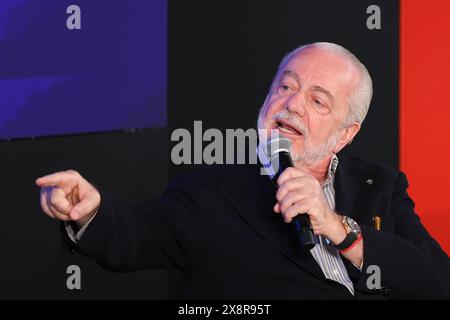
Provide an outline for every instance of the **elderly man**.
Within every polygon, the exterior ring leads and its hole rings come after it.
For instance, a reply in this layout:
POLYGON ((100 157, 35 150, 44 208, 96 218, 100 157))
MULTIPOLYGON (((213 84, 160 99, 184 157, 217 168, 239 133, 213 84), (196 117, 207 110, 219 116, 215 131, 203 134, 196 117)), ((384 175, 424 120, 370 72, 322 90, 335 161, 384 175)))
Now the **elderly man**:
POLYGON ((107 194, 99 192, 75 171, 60 172, 37 179, 37 184, 42 187, 41 206, 49 216, 66 222, 63 234, 70 246, 81 253, 91 256, 101 265, 112 270, 127 271, 151 268, 175 268, 183 273, 183 298, 339 299, 370 298, 449 298, 450 279, 448 258, 423 227, 414 211, 414 205, 406 191, 408 184, 404 174, 388 167, 361 159, 337 155, 357 134, 368 110, 372 94, 372 83, 366 68, 348 50, 332 43, 315 43, 295 49, 283 59, 258 119, 258 126, 266 138, 274 128, 291 141, 294 167, 285 170, 277 179, 278 187, 276 192, 268 176, 261 175, 259 165, 214 166, 180 178, 173 182, 158 200, 131 206, 125 206, 112 200, 107 194), (315 246, 305 254, 300 254, 290 221, 300 213, 308 214, 315 236, 315 246), (373 217, 382 221, 381 225, 374 226, 373 217))

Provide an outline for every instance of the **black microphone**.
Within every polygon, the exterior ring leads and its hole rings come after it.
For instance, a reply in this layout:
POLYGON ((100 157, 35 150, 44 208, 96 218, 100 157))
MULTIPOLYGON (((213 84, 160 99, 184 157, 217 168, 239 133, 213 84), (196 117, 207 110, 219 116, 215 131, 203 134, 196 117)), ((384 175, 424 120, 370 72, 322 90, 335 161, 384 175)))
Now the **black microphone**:
MULTIPOLYGON (((267 154, 271 163, 272 168, 274 171, 274 175, 272 179, 276 189, 278 189, 277 179, 286 168, 293 167, 292 159, 290 155, 291 149, 291 144, 290 140, 281 135, 278 136, 270 140, 267 145, 267 154)), ((303 254, 309 252, 315 245, 313 229, 308 215, 304 213, 301 213, 292 219, 292 223, 298 239, 301 253, 303 254)))

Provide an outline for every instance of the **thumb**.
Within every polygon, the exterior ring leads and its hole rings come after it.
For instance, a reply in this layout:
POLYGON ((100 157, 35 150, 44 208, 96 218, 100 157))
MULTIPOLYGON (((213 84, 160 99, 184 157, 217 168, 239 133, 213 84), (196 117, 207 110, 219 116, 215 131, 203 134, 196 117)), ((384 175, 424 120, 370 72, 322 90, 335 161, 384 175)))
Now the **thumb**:
POLYGON ((75 221, 83 218, 87 216, 91 216, 93 215, 100 204, 100 195, 96 192, 92 192, 88 194, 81 201, 73 207, 69 214, 70 219, 75 221))

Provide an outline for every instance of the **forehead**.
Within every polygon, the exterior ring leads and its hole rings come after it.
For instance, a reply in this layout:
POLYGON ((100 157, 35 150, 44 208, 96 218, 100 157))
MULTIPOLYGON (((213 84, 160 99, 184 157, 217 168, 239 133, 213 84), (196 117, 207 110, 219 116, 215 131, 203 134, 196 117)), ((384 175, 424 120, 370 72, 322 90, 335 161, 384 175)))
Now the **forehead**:
POLYGON ((301 85, 306 87, 319 86, 331 92, 336 99, 345 98, 357 83, 358 73, 355 67, 343 57, 324 49, 311 47, 304 49, 291 58, 280 71, 280 75, 286 74, 286 71, 294 72, 298 77, 301 85))

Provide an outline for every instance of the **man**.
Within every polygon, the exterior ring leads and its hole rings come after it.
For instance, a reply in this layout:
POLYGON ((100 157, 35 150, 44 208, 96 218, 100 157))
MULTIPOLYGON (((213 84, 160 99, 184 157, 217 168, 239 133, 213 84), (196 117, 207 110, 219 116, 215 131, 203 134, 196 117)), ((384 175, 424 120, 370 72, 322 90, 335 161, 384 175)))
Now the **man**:
POLYGON ((403 173, 365 160, 337 155, 357 134, 368 110, 372 94, 372 83, 366 68, 346 49, 332 43, 315 43, 293 50, 282 62, 257 120, 264 140, 274 128, 291 141, 294 167, 284 171, 277 180, 279 188, 275 191, 269 177, 261 174, 259 165, 211 167, 181 178, 172 183, 158 200, 131 206, 125 206, 112 200, 107 194, 98 191, 75 171, 59 172, 37 179, 36 183, 41 187, 41 207, 49 216, 66 222, 63 234, 74 249, 93 258, 101 265, 111 270, 126 271, 160 267, 179 269, 183 274, 183 298, 338 299, 369 298, 449 298, 450 278, 448 257, 426 231, 414 211, 414 204, 405 191, 409 185, 403 173), (307 254, 301 254, 290 221, 300 213, 308 213, 315 235, 316 245, 307 254), (375 216, 382 220, 381 229, 372 222, 375 216))

